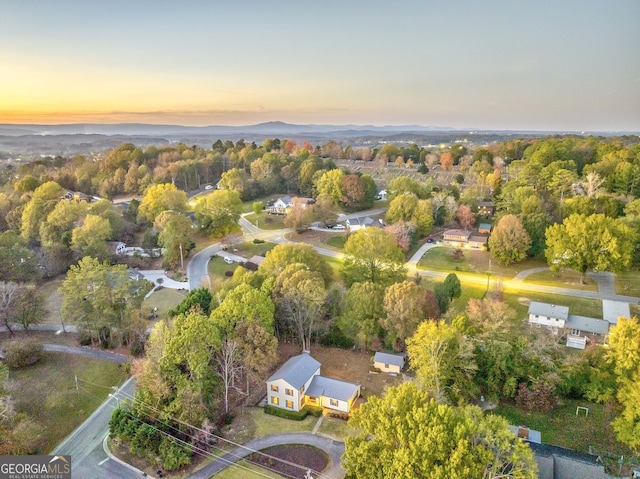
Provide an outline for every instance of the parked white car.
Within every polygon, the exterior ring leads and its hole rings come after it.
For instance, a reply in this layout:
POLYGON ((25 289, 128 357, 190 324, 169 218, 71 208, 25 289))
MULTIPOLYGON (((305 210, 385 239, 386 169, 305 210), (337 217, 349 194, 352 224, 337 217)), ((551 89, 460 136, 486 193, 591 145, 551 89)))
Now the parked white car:
POLYGON ((207 190, 212 190, 214 187, 211 185, 206 185, 204 189, 207 190))
POLYGON ((338 224, 333 227, 334 230, 344 230, 346 229, 345 225, 341 224, 338 224))
POLYGON ((229 264, 233 264, 234 262, 234 260, 228 257, 224 257, 223 259, 225 263, 229 264))

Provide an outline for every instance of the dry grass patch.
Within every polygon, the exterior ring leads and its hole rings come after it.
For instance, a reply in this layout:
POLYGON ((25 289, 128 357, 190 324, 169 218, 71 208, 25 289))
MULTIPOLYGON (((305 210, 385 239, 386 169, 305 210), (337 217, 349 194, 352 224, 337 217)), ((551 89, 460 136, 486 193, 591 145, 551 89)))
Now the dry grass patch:
POLYGON ((46 453, 51 450, 86 419, 107 397, 113 386, 121 385, 127 377, 122 368, 114 363, 86 357, 57 353, 45 353, 43 360, 33 366, 10 372, 10 393, 15 402, 16 410, 27 414, 42 425, 42 433, 46 445, 41 452, 46 453), (79 379, 80 390, 76 390, 75 378, 76 374, 79 379))
POLYGON ((43 319, 43 323, 52 324, 61 324, 62 320, 62 317, 60 312, 62 304, 62 296, 58 291, 64 280, 64 276, 60 276, 38 286, 38 291, 45 297, 45 315, 43 319))

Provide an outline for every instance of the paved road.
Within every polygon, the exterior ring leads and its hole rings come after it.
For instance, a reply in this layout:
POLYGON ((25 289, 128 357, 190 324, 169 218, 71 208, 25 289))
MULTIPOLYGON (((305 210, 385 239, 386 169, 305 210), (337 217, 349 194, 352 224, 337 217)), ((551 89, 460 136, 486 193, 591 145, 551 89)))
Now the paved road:
POLYGON ((222 249, 221 243, 216 243, 205 248, 194 255, 189 262, 187 266, 187 273, 190 290, 196 289, 202 286, 210 287, 210 279, 208 273, 208 263, 212 255, 214 255, 222 249))
MULTIPOLYGON (((331 461, 328 467, 325 471, 321 471, 324 477, 328 477, 336 479, 340 479, 344 477, 346 471, 341 466, 341 457, 345 450, 344 443, 322 436, 315 435, 310 433, 286 433, 254 439, 224 455, 222 458, 215 461, 189 476, 189 479, 207 479, 214 474, 229 466, 229 464, 235 462, 248 455, 252 452, 273 446, 285 444, 302 444, 314 446, 324 451, 329 457, 331 461)), ((237 477, 242 477, 241 472, 237 477)))
POLYGON ((124 355, 103 350, 99 350, 88 348, 67 346, 56 344, 47 344, 44 344, 44 351, 67 353, 84 356, 114 362, 121 364, 125 363, 131 360, 131 358, 124 355))
MULTIPOLYGON (((142 476, 140 471, 134 470, 110 458, 103 448, 103 441, 108 431, 108 425, 112 412, 118 406, 116 397, 109 397, 90 417, 51 452, 51 454, 68 454, 72 456, 72 478, 77 479, 138 479, 142 476)), ((132 394, 134 390, 133 378, 129 378, 120 389, 127 394, 132 394)))
MULTIPOLYGON (((528 275, 523 273, 520 277, 509 278, 503 277, 497 277, 493 275, 489 277, 489 287, 497 280, 501 281, 502 285, 505 289, 511 289, 523 291, 529 291, 569 296, 600 300, 605 299, 630 303, 638 303, 639 298, 630 296, 618 295, 609 291, 609 288, 605 288, 605 291, 589 291, 533 284, 534 283, 524 283, 521 278, 528 275)), ((473 275, 457 272, 455 273, 461 281, 481 285, 487 285, 487 277, 480 275, 473 275)), ((443 279, 450 273, 436 271, 424 270, 409 266, 408 271, 413 273, 417 273, 425 277, 429 277, 439 279, 443 279)))

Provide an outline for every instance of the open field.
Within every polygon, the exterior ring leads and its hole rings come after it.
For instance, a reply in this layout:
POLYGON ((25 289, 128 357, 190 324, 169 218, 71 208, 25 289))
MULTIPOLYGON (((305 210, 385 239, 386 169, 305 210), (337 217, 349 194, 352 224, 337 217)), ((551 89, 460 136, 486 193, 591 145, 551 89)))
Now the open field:
POLYGON ((153 292, 149 297, 144 300, 143 307, 149 308, 152 311, 154 307, 158 307, 156 314, 157 318, 161 319, 166 317, 169 310, 176 306, 183 300, 187 293, 185 290, 176 290, 168 288, 163 288, 153 292))
POLYGON ((579 290, 598 291, 598 285, 594 280, 586 276, 584 277, 585 285, 581 281, 581 273, 571 270, 553 272, 548 270, 548 271, 533 273, 524 279, 524 283, 536 284, 548 286, 563 287, 579 290))
POLYGON ((418 263, 418 268, 441 271, 446 271, 472 273, 476 273, 486 275, 487 271, 491 271, 493 277, 497 277, 502 276, 510 278, 516 275, 519 271, 539 267, 547 267, 546 263, 542 260, 538 259, 528 259, 520 263, 509 266, 501 266, 495 260, 491 260, 489 252, 477 250, 463 250, 463 258, 459 261, 454 261, 452 256, 454 248, 436 247, 428 251, 418 263))
POLYGON ((113 363, 79 356, 57 353, 45 353, 43 360, 35 365, 23 369, 10 372, 9 378, 11 395, 15 402, 16 410, 27 414, 42 426, 42 433, 45 445, 41 453, 47 453, 87 418, 107 397, 109 393, 113 392, 112 387, 121 385, 127 376, 120 366, 113 363), (74 375, 78 377, 79 390, 76 390, 74 375))

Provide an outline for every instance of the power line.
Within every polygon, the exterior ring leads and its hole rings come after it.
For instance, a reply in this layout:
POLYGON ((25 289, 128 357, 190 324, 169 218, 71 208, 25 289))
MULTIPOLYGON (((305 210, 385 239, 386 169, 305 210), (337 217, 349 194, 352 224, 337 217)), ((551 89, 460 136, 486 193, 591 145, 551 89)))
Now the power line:
MULTIPOLYGON (((131 418, 140 422, 150 427, 154 430, 166 436, 175 443, 188 448, 202 457, 207 457, 222 461, 230 467, 236 467, 263 477, 270 478, 270 476, 266 475, 259 471, 252 470, 233 461, 228 460, 221 456, 217 456, 211 453, 176 437, 137 417, 125 409, 120 409, 131 418)), ((258 466, 277 474, 286 476, 292 479, 296 479, 296 477, 276 470, 269 467, 258 464, 246 459, 250 463, 258 466)), ((83 387, 80 387, 81 390, 95 399, 103 400, 83 387)), ((218 448, 221 452, 226 453, 223 449, 218 448)), ((241 459, 242 457, 231 454, 241 459)), ((161 424, 163 422, 158 420, 161 424)))
MULTIPOLYGON (((251 453, 263 456, 267 458, 305 471, 309 471, 309 468, 263 452, 235 442, 205 430, 169 415, 162 411, 148 404, 136 397, 132 394, 122 391, 117 387, 113 387, 96 384, 81 378, 76 379, 94 386, 104 388, 110 390, 115 390, 113 397, 120 395, 124 396, 126 400, 132 401, 142 406, 168 418, 168 419, 196 430, 206 435, 227 443, 237 448, 243 449, 251 453)), ((150 418, 171 429, 194 440, 194 436, 182 431, 152 415, 147 413, 150 418)), ((212 448, 231 455, 239 459, 243 459, 252 464, 269 469, 268 467, 262 465, 249 460, 246 457, 235 454, 231 451, 227 451, 215 445, 211 445, 212 448)), ((327 478, 329 477, 317 471, 314 471, 318 478, 327 478)), ((86 392, 95 398, 103 400, 88 392, 85 388, 81 388, 86 392)), ((277 471, 271 471, 281 474, 283 474, 277 471)))
MULTIPOLYGON (((263 477, 269 478, 269 476, 258 471, 253 471, 235 462, 213 454, 210 452, 200 448, 176 437, 135 416, 130 411, 123 410, 128 416, 150 427, 154 430, 164 435, 174 442, 194 451, 197 454, 203 457, 208 457, 225 462, 229 467, 236 467, 250 472, 254 472, 263 477)), ((275 473, 282 474, 277 471, 268 467, 264 468, 275 473)), ((293 479, 296 479, 295 476, 291 476, 287 474, 283 474, 293 479)))
MULTIPOLYGON (((117 394, 122 394, 127 399, 135 402, 143 406, 176 422, 201 432, 204 434, 225 442, 249 452, 264 456, 272 460, 307 471, 309 468, 263 452, 235 442, 215 434, 192 425, 174 417, 166 415, 164 412, 150 405, 130 394, 123 391, 117 391, 117 394)), ((317 471, 314 471, 318 478, 325 478, 329 479, 329 477, 317 471)), ((179 430, 169 425, 166 425, 177 431, 179 430)), ((186 433, 180 431, 181 435, 186 433)), ((153 416, 149 414, 149 416, 153 418, 153 416)), ((163 423, 159 419, 158 422, 163 423)), ((234 455, 237 457, 242 457, 240 456, 234 455)))

